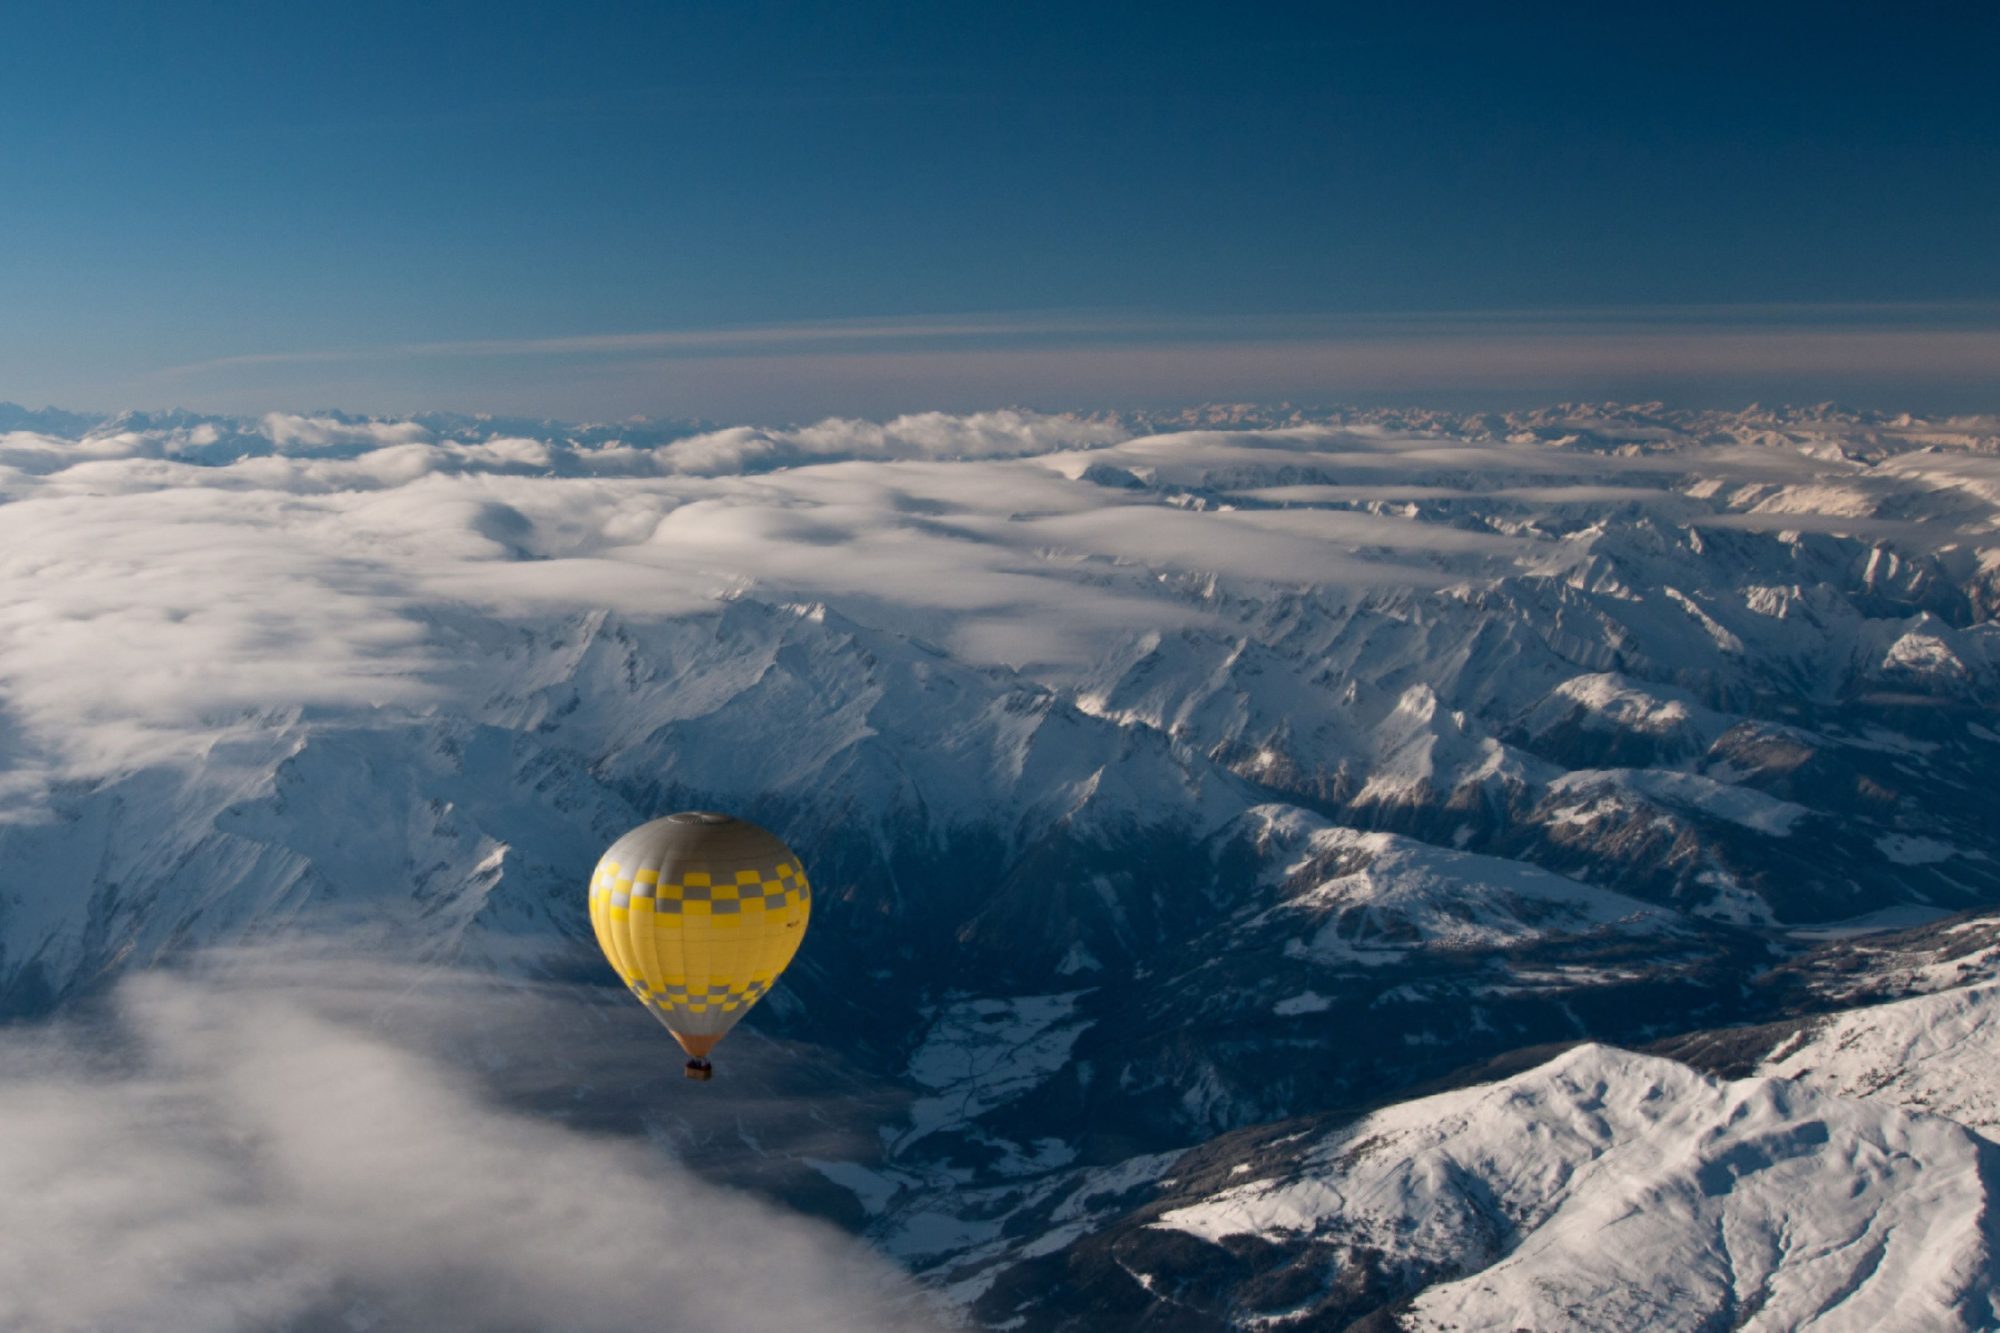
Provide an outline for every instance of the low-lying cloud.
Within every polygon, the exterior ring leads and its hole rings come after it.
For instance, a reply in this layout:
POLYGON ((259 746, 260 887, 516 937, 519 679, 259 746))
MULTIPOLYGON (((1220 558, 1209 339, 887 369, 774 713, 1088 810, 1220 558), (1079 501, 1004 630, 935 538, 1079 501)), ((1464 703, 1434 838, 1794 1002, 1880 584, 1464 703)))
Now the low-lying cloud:
POLYGON ((840 418, 789 429, 742 427, 696 435, 672 444, 663 451, 662 462, 669 470, 697 475, 718 475, 831 459, 926 459, 1013 457, 1044 453, 1053 449, 1097 447, 1124 439, 1129 433, 1109 421, 1009 411, 957 415, 934 412, 900 416, 882 424, 840 418))
POLYGON ((14 412, 0 452, 0 817, 15 817, 56 779, 92 780, 205 755, 217 736, 291 710, 420 711, 447 703, 454 665, 435 618, 467 607, 484 618, 548 620, 607 608, 643 620, 695 615, 732 596, 833 604, 853 618, 1062 685, 1135 634, 1215 623, 1217 592, 1254 600, 1273 587, 1311 586, 1330 600, 1561 571, 1584 553, 1568 536, 1611 505, 1640 504, 1667 523, 1743 524, 1771 531, 1840 531, 1933 546, 1954 532, 1892 523, 1894 492, 1955 488, 1965 524, 1992 526, 1994 422, 1606 408, 1460 418, 1384 413, 1325 418, 1228 408, 1218 416, 1285 421, 1279 429, 1149 431, 1147 423, 1006 411, 686 433, 665 428, 310 416, 125 418, 78 430, 72 418, 14 412))
MULTIPOLYGON (((381 1034, 380 1026, 314 989, 321 971, 263 967, 249 981, 145 974, 122 983, 104 1016, 47 1029, 11 1028, 0 1045, 0 1327, 39 1330, 256 1330, 280 1327, 435 1331, 695 1329, 755 1333, 786 1327, 867 1332, 919 1327, 922 1316, 901 1276, 833 1229, 704 1182, 641 1140, 590 1135, 498 1105, 463 1072, 381 1034)), ((392 992, 411 980, 372 966, 368 978, 392 992)))

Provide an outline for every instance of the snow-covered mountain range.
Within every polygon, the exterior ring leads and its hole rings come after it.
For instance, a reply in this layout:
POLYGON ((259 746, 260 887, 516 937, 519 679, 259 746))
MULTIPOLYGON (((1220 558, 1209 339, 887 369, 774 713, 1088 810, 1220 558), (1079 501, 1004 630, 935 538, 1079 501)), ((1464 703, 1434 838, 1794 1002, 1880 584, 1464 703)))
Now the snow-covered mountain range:
POLYGON ((602 845, 663 808, 721 805, 768 824, 800 850, 821 896, 801 963, 745 1027, 746 1076, 700 1111, 662 1102, 644 1116, 669 1141, 726 1105, 767 1160, 731 1179, 838 1219, 923 1276, 955 1319, 1034 1328, 1112 1317, 1137 1326, 1676 1327, 1877 1327, 1990 1326, 1987 1190, 2000 1096, 1985 989, 2000 951, 2000 851, 1985 797, 2000 772, 2000 419, 1927 420, 1820 409, 1698 413, 1604 405, 1486 416, 1219 408, 1172 419, 1003 412, 769 429, 680 424, 0 412, 0 996, 12 1016, 60 1013, 127 974, 217 947, 335 932, 402 960, 537 983, 603 985, 579 894, 602 845), (836 1146, 781 1132, 780 1066, 805 1058, 839 1063, 836 1146))

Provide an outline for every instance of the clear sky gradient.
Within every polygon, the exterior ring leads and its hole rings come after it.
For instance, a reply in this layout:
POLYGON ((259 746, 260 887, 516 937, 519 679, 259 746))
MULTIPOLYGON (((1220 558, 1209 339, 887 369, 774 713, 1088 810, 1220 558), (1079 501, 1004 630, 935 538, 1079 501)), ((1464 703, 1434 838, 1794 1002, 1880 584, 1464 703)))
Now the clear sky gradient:
POLYGON ((2000 408, 2000 12, 1991 3, 1780 6, 894 3, 100 3, 14 5, 0 21, 0 397, 81 407, 484 409, 604 417, 640 412, 752 419, 1010 403, 1088 407, 1223 398, 1498 402, 1631 393, 1717 401, 1825 397, 1943 409, 2000 408))

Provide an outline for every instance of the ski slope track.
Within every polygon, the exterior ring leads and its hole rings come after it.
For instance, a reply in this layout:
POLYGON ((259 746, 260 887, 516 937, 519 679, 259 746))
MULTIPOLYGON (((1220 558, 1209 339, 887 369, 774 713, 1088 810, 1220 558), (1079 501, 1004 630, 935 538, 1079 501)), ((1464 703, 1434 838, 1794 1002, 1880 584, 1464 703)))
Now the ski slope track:
POLYGON ((817 887, 813 939, 733 1044, 744 1072, 698 1106, 601 1080, 543 1104, 672 1144, 754 1143, 754 1164, 707 1153, 698 1169, 840 1222, 919 1275, 948 1319, 999 1326, 1328 1327, 1366 1318, 1424 1328, 1640 1326, 1868 1328, 1899 1290, 1937 1327, 1990 1327, 1989 1139, 2000 1106, 1988 1009, 2000 953, 2000 851, 1987 796, 2000 776, 2000 419, 1592 404, 1502 415, 1220 407, 1157 415, 937 414, 781 428, 342 415, 81 414, 0 406, 0 1014, 59 1019, 136 973, 230 951, 331 939, 405 966, 607 999, 580 897, 591 864, 617 833, 668 808, 723 807, 764 823, 800 850, 817 887), (812 1068, 837 1068, 808 1117, 786 1103, 812 1068))

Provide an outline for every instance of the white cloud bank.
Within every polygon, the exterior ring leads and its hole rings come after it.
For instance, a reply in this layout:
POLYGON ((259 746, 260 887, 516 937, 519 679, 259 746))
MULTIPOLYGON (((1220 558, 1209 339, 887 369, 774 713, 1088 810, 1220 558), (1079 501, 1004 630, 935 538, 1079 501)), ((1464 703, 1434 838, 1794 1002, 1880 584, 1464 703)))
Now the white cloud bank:
POLYGON ((960 416, 936 412, 904 415, 882 423, 835 418, 809 426, 787 429, 740 427, 698 435, 674 443, 662 452, 662 461, 670 470, 698 475, 716 475, 832 458, 933 460, 1025 456, 1062 448, 1082 448, 1114 443, 1128 433, 1108 421, 1001 410, 960 416))
MULTIPOLYGON (((122 984, 105 1024, 8 1031, 0 1052, 0 1329, 214 1332, 300 1326, 368 1330, 696 1330, 753 1333, 785 1328, 866 1332, 918 1327, 909 1289, 893 1270, 832 1229, 705 1183, 640 1142, 593 1136, 493 1105, 463 1074, 393 1042, 283 971, 257 983, 149 975, 122 984)), ((409 982, 376 969, 369 976, 387 986, 409 982)))
POLYGON ((1914 496, 1950 521, 1898 528, 1897 540, 1930 545, 1993 526, 1995 422, 1594 409, 1462 418, 1361 415, 1263 430, 1147 432, 1146 423, 1002 412, 671 435, 549 427, 315 417, 117 419, 70 438, 31 429, 0 436, 0 797, 198 755, 234 727, 257 728, 273 709, 422 710, 445 703, 453 664, 432 627, 437 612, 468 606, 487 616, 544 618, 606 607, 640 619, 688 615, 732 595, 835 603, 857 620, 918 636, 973 660, 1021 667, 1050 680, 1093 663, 1133 633, 1208 622, 1222 597, 1309 586, 1328 599, 1560 570, 1586 552, 1566 535, 1626 494, 1664 519, 1862 532, 1914 496))

